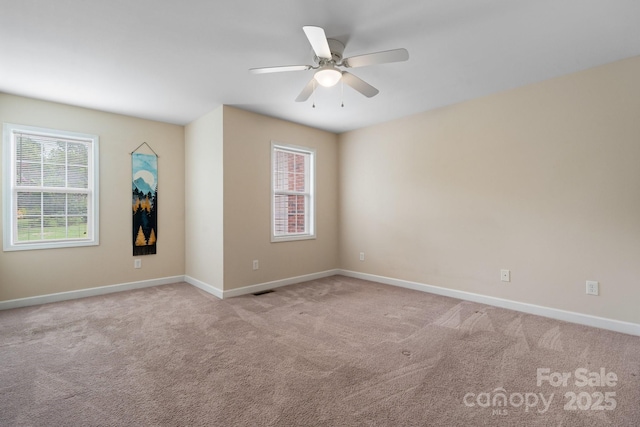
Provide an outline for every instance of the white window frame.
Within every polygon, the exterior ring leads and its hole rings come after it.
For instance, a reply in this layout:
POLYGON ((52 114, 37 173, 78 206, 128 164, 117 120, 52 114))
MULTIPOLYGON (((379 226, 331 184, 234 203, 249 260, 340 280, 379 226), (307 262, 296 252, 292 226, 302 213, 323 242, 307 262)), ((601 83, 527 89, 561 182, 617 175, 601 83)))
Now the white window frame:
POLYGON ((271 242, 280 242, 316 239, 315 222, 315 172, 316 150, 312 148, 271 141, 271 165, 270 169, 271 181, 271 242), (298 192, 276 191, 275 186, 274 172, 276 157, 275 153, 279 150, 309 155, 309 164, 306 173, 306 178, 308 191, 304 193, 298 192), (289 233, 282 235, 276 235, 276 229, 275 199, 276 195, 289 195, 305 195, 305 223, 306 229, 304 233, 289 233))
MULTIPOLYGON (((3 124, 3 168, 2 172, 3 186, 3 251, 12 251, 94 246, 99 244, 99 137, 95 135, 7 123, 3 124), (32 134, 36 136, 54 137, 86 143, 89 147, 88 170, 88 184, 87 189, 81 189, 88 195, 87 218, 87 238, 72 238, 23 242, 18 242, 17 205, 17 195, 20 187, 16 185, 16 140, 15 135, 21 133, 32 134)), ((77 193, 79 189, 74 189, 67 187, 60 187, 51 188, 42 186, 36 188, 42 191, 62 193, 77 193)))

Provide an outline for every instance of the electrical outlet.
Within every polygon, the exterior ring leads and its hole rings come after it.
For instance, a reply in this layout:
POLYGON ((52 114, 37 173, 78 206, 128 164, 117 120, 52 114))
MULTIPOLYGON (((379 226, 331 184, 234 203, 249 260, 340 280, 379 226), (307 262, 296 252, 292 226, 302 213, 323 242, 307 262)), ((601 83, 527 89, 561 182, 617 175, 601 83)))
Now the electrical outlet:
POLYGON ((259 268, 259 260, 253 260, 253 270, 258 270, 259 268))
POLYGON ((596 281, 586 281, 586 294, 591 295, 598 296, 599 294, 599 283, 596 281))
POLYGON ((134 262, 134 268, 136 269, 140 269, 142 265, 141 263, 141 259, 135 259, 134 262))
POLYGON ((506 270, 505 269, 501 270, 501 276, 500 274, 501 280, 501 281, 506 282, 510 282, 510 270, 506 270))
POLYGON ((359 260, 361 261, 365 261, 365 254, 364 252, 360 252, 359 256, 359 260))

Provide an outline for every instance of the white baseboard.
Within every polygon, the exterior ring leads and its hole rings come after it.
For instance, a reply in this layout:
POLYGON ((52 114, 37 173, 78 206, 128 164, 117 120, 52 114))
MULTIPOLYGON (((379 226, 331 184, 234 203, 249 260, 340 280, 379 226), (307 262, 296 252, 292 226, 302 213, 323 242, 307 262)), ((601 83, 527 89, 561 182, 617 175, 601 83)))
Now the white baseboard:
POLYGON ((632 335, 640 336, 640 324, 621 321, 573 312, 493 297, 457 290, 439 287, 420 283, 346 270, 339 270, 339 274, 346 276, 425 292, 493 306, 564 321, 613 331, 632 335))
POLYGON ((215 296, 220 299, 223 299, 224 295, 223 296, 223 291, 213 286, 201 281, 189 276, 185 276, 184 280, 188 283, 206 292, 215 296))
POLYGON ((149 287, 176 283, 184 281, 221 299, 229 298, 263 291, 294 284, 329 277, 335 275, 341 275, 420 291, 503 308, 588 326, 632 335, 640 336, 640 324, 632 323, 525 303, 457 290, 439 287, 415 282, 341 269, 334 269, 321 272, 272 281, 230 290, 224 291, 189 276, 176 276, 133 282, 78 290, 4 301, 0 301, 0 310, 10 309, 81 298, 149 287))
POLYGON ((176 283, 184 281, 184 276, 174 276, 162 278, 119 284, 77 290, 44 295, 3 301, 0 301, 0 310, 24 307, 49 303, 107 294, 124 291, 176 283))
POLYGON ((225 291, 223 293, 223 298, 229 298, 263 291, 307 281, 315 280, 340 274, 341 270, 333 269, 335 270, 328 270, 321 272, 304 275, 283 279, 263 283, 225 291))
POLYGON ((202 290, 215 296, 220 299, 224 299, 273 289, 302 282, 309 281, 341 274, 341 270, 334 269, 321 272, 304 275, 283 279, 262 283, 224 291, 211 285, 189 276, 185 276, 185 281, 190 284, 202 290))

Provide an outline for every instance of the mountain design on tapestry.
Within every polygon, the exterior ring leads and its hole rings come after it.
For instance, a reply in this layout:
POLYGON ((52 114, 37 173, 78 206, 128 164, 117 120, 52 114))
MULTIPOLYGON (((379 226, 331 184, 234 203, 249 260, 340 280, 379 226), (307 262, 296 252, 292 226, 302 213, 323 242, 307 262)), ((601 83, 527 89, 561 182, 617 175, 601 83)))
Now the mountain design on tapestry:
POLYGON ((136 190, 137 189, 140 193, 145 195, 149 194, 153 194, 153 191, 150 185, 141 177, 138 178, 132 182, 132 190, 136 190))

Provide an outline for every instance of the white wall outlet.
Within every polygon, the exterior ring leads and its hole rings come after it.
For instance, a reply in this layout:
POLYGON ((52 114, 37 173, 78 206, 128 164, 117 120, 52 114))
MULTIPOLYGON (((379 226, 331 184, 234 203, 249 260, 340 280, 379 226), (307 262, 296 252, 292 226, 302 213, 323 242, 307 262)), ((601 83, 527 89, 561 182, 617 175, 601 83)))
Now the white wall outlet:
POLYGON ((141 260, 142 259, 135 259, 134 262, 134 268, 136 269, 140 269, 142 265, 141 260))
POLYGON ((365 254, 364 252, 360 252, 359 256, 359 260, 361 261, 365 261, 365 254))
POLYGON ((599 294, 599 282, 595 281, 586 281, 586 294, 598 296, 599 294))
POLYGON ((506 282, 510 282, 510 270, 502 269, 500 273, 500 275, 501 281, 506 282))
POLYGON ((253 270, 258 270, 259 268, 259 260, 253 260, 253 270))

